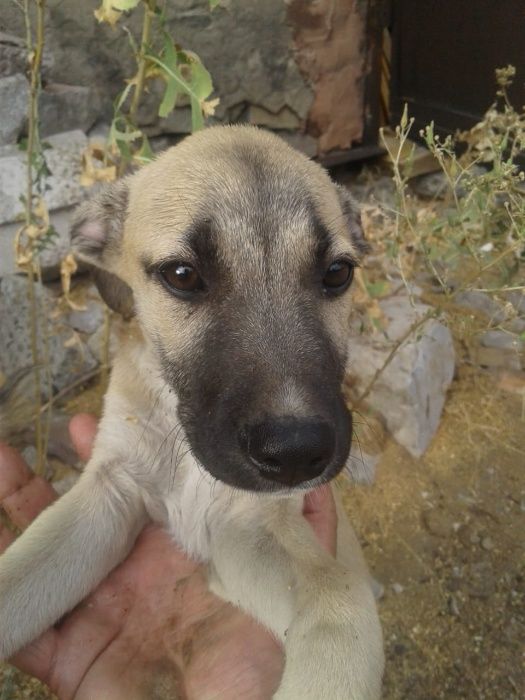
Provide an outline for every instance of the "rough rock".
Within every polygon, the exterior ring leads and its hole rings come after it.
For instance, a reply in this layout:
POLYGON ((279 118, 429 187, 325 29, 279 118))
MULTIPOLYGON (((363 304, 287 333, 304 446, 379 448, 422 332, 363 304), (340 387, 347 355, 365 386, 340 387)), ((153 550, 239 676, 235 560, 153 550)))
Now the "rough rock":
MULTIPOLYGON (((42 271, 43 281, 49 281, 58 280, 60 276, 60 262, 70 249, 70 238, 69 234, 71 218, 76 206, 72 206, 50 212, 50 222, 57 234, 53 239, 51 245, 43 249, 39 255, 42 271)), ((15 271, 15 259, 13 243, 15 232, 19 227, 19 223, 0 224, 0 277, 11 274, 15 271)))
MULTIPOLYGON (((450 187, 446 175, 441 171, 415 176, 410 182, 411 187, 417 195, 425 199, 443 199, 450 187)), ((468 194, 467 183, 467 178, 474 178, 482 176, 486 174, 487 170, 482 166, 474 164, 468 170, 463 178, 461 178, 456 187, 456 195, 461 198, 468 194)))
POLYGON ((18 138, 21 134, 25 125, 28 102, 29 90, 28 82, 23 74, 16 74, 6 77, 0 78, 0 146, 16 143, 18 138))
POLYGON ((92 87, 77 86, 62 84, 48 83, 40 94, 39 105, 40 133, 43 138, 53 134, 75 130, 86 132, 95 124, 101 108, 100 99, 97 92, 92 87))
POLYGON ((370 182, 360 182, 352 183, 351 190, 352 194, 359 202, 369 204, 378 204, 387 209, 394 209, 396 205, 396 187, 391 177, 386 176, 382 176, 370 182))
MULTIPOLYGON (((430 317, 400 345, 391 361, 376 381, 366 401, 384 418, 389 433, 415 457, 422 456, 438 427, 446 392, 453 378, 455 361, 452 337, 447 327, 430 317)), ((351 333, 349 344, 349 361, 347 369, 354 381, 356 395, 363 391, 378 369, 383 367, 391 351, 412 325, 428 311, 429 307, 419 303, 412 304, 407 296, 394 296, 379 302, 387 321, 387 326, 384 333, 371 336, 360 335, 357 328, 351 333)))
POLYGON ((86 309, 75 310, 68 314, 65 320, 73 329, 83 333, 91 335, 103 324, 104 318, 104 307, 102 301, 91 300, 86 305, 86 309))
MULTIPOLYGON (((281 0, 232 0, 227 7, 218 7, 211 13, 208 0, 180 0, 166 5, 165 29, 183 46, 197 53, 212 73, 215 89, 221 100, 216 114, 220 120, 233 121, 252 103, 276 115, 285 105, 300 120, 305 120, 313 99, 312 89, 294 60, 292 29, 287 21, 287 4, 281 0)), ((93 15, 94 3, 80 3, 76 0, 49 0, 46 44, 54 59, 54 64, 48 76, 48 82, 99 87, 103 100, 103 117, 111 118, 113 100, 122 87, 124 79, 133 75, 136 69, 126 33, 98 23, 93 15)), ((24 37, 23 15, 13 3, 4 3, 2 10, 2 23, 12 35, 24 37)), ((156 100, 152 99, 146 110, 141 110, 141 123, 152 126, 158 122, 156 100)), ((126 19, 125 24, 136 37, 140 36, 141 11, 134 11, 126 19)), ((163 130, 180 129, 185 120, 180 120, 177 112, 170 122, 159 126, 163 130)))
POLYGON ((480 344, 485 347, 518 352, 522 350, 523 342, 511 333, 506 332, 502 330, 493 329, 485 332, 480 336, 480 344))
POLYGON ((457 294, 454 301, 457 305, 485 315, 494 323, 502 323, 506 318, 506 314, 504 309, 489 295, 483 292, 475 290, 467 290, 457 294))
MULTIPOLYGON (((7 2, 2 5, 2 21, 5 17, 5 25, 11 24, 16 29, 18 36, 13 34, 0 31, 0 77, 10 76, 16 74, 24 74, 27 68, 27 55, 24 36, 25 36, 25 30, 21 21, 23 16, 19 9, 14 3, 9 8, 7 2), (14 16, 10 18, 10 10, 14 16)), ((47 45, 45 44, 42 58, 41 71, 43 82, 47 81, 48 76, 53 66, 53 57, 47 45)))
POLYGON ((478 344, 473 346, 471 350, 471 357, 472 361, 481 366, 491 368, 503 368, 518 371, 525 367, 525 342, 516 335, 503 330, 495 329, 491 329, 482 333, 478 340, 478 344))
POLYGON ((516 312, 521 315, 525 317, 525 291, 520 291, 515 290, 513 291, 507 292, 506 297, 508 301, 512 304, 516 312))
MULTIPOLYGON (((27 297, 27 279, 23 276, 12 275, 0 279, 0 317, 2 321, 2 332, 0 336, 0 370, 6 377, 10 377, 18 370, 32 365, 29 330, 29 305, 27 297)), ((43 313, 48 320, 49 326, 48 342, 52 384, 52 388, 55 392, 69 385, 79 375, 94 369, 97 365, 97 361, 79 336, 75 336, 70 328, 60 318, 52 320, 50 311, 55 307, 55 297, 47 288, 37 288, 37 297, 39 302, 45 309, 43 313)), ((49 396, 49 389, 44 383, 43 392, 45 396, 49 396)), ((40 340, 40 355, 42 356, 43 345, 40 340)))
MULTIPOLYGON (((44 199, 49 210, 63 208, 77 203, 85 197, 85 189, 80 185, 81 159, 82 151, 87 147, 87 138, 82 131, 72 131, 52 136, 47 140, 50 146, 45 152, 46 161, 51 174, 46 180, 46 190, 44 194, 44 199)), ((21 210, 20 196, 25 194, 26 162, 26 154, 15 147, 5 147, 0 150, 0 224, 15 221, 21 210)))

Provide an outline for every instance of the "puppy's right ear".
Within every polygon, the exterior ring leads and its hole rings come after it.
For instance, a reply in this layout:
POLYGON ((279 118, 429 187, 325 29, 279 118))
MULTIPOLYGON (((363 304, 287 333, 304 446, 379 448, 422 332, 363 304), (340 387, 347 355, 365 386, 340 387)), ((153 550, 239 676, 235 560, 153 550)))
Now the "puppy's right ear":
POLYGON ((105 185, 91 198, 78 207, 73 220, 71 230, 71 241, 75 256, 84 261, 103 269, 111 270, 113 261, 119 253, 128 206, 128 185, 125 178, 116 182, 105 185))
POLYGON ((116 259, 119 255, 128 205, 128 183, 123 179, 103 187, 89 200, 79 206, 73 220, 71 230, 71 239, 74 255, 91 266, 94 281, 102 298, 111 309, 129 319, 134 313, 133 293, 129 285, 113 273, 116 259))

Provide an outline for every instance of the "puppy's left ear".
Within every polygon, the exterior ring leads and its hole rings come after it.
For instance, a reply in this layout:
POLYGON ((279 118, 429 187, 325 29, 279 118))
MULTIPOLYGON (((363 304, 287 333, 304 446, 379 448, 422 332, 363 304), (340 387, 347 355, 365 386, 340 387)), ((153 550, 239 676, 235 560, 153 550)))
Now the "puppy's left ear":
POLYGON ((369 252, 371 247, 365 238, 361 220, 360 208, 358 204, 351 195, 346 188, 336 185, 344 219, 346 223, 352 242, 359 256, 364 256, 369 252))
POLYGON ((105 185, 91 198, 80 205, 75 213, 70 232, 73 251, 78 258, 95 266, 108 270, 120 252, 120 245, 123 234, 128 205, 128 185, 125 178, 116 182, 105 185))
POLYGON ((70 234, 74 255, 92 267, 92 276, 101 296, 108 306, 126 319, 134 315, 134 303, 132 290, 127 283, 114 274, 115 264, 119 257, 128 205, 128 185, 125 178, 116 182, 104 186, 89 200, 79 206, 73 220, 70 234))

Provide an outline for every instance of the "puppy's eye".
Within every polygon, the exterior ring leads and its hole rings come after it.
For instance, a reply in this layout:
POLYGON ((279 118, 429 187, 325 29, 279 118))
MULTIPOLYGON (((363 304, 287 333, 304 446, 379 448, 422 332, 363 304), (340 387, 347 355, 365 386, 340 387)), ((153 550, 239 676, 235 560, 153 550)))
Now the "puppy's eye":
POLYGON ((159 270, 159 274, 164 284, 172 291, 184 294, 190 294, 197 291, 202 290, 204 286, 201 278, 197 271, 191 265, 184 263, 170 263, 162 266, 159 270))
POLYGON ((322 282, 325 290, 328 294, 335 295, 342 293, 348 288, 353 278, 354 270, 354 266, 350 263, 346 261, 335 261, 330 265, 323 278, 322 282))

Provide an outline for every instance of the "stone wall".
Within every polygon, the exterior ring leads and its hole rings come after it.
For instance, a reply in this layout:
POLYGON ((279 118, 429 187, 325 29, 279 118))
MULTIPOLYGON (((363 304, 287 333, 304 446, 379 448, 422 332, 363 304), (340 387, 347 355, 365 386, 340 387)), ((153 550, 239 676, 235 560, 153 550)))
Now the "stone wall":
MULTIPOLYGON (((185 47, 197 52, 211 72, 220 103, 216 119, 229 122, 241 120, 311 136, 302 139, 303 147, 313 153, 348 148, 362 138, 364 115, 364 84, 367 73, 371 71, 367 31, 368 14, 376 3, 357 0, 322 0, 316 3, 297 0, 225 0, 211 13, 208 0, 174 0, 167 2, 166 28, 185 47)), ((124 25, 137 36, 142 14, 137 10, 113 29, 96 21, 92 11, 99 5, 98 0, 48 0, 44 86, 41 109, 44 135, 72 129, 88 130, 97 119, 110 120, 113 99, 134 69, 124 25)), ((24 73, 23 18, 15 3, 3 3, 0 24, 0 78, 24 73)), ((189 128, 188 110, 182 106, 166 119, 158 119, 155 102, 158 91, 155 87, 140 114, 140 123, 151 135, 185 133, 189 128)), ((4 142, 12 142, 12 132, 4 142)), ((23 121, 18 130, 23 132, 23 121)))
MULTIPOLYGON (((312 157, 348 149, 361 142, 370 110, 365 105, 365 83, 374 66, 370 58, 376 49, 367 27, 376 2, 360 0, 223 0, 213 12, 209 8, 209 0, 167 0, 166 27, 181 45, 198 53, 210 71, 220 103, 213 122, 248 122, 275 130, 312 157)), ((97 22, 93 13, 100 0, 47 0, 46 43, 42 70, 43 88, 40 99, 41 134, 53 145, 56 139, 61 149, 46 154, 53 167, 45 198, 60 237, 57 246, 43 256, 44 272, 48 278, 57 274, 59 258, 66 247, 69 212, 86 194, 78 183, 81 150, 93 134, 105 134, 112 116, 112 101, 135 70, 125 26, 136 36, 140 36, 141 14, 140 8, 121 20, 115 29, 97 22)), ((28 93, 23 16, 17 4, 4 1, 0 18, 0 225, 0 276, 13 270, 12 240, 20 208, 19 197, 25 192, 24 155, 15 144, 25 135, 28 93)), ((163 120, 156 114, 163 85, 151 83, 138 119, 156 150, 168 146, 190 130, 190 108, 182 104, 163 120)))

